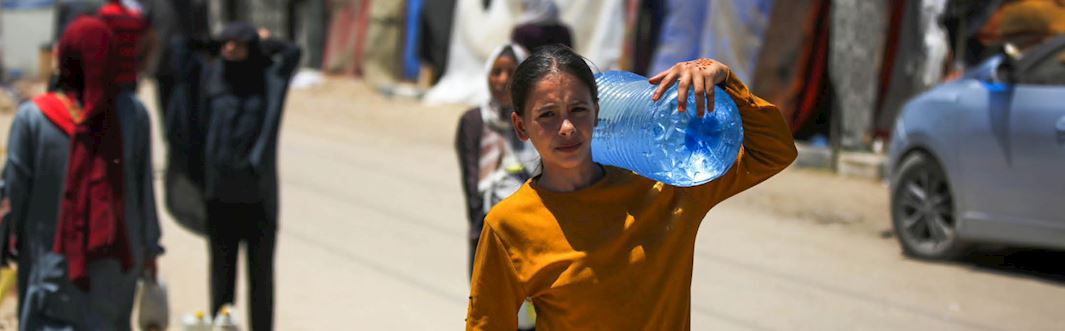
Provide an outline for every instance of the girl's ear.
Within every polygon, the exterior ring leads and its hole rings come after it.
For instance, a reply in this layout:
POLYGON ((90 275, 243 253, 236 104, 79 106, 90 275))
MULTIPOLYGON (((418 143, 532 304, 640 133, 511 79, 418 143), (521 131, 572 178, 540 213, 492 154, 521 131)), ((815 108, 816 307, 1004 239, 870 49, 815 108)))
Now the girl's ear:
POLYGON ((511 117, 512 125, 519 139, 526 141, 530 138, 527 134, 526 129, 522 120, 521 116, 518 115, 517 112, 512 112, 511 117))

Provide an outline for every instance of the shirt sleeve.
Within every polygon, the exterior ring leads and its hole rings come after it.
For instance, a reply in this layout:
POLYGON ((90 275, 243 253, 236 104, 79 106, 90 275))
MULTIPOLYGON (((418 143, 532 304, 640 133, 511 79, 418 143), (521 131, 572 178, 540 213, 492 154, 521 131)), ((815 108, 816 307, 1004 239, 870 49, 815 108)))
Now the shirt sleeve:
POLYGON ((525 298, 524 290, 507 249, 496 233, 492 229, 490 225, 486 223, 482 231, 477 249, 470 294, 466 328, 468 331, 477 330, 489 330, 512 331, 517 329, 517 315, 520 307, 525 298))
POLYGON ((783 170, 793 162, 797 156, 797 151, 789 128, 783 116, 776 106, 752 94, 748 88, 730 71, 725 81, 720 85, 732 98, 739 109, 744 133, 743 145, 733 167, 719 178, 694 188, 702 201, 706 201, 712 206, 764 181, 783 170))
POLYGON ((302 54, 301 48, 297 45, 292 43, 273 39, 261 40, 261 47, 266 55, 277 58, 274 69, 277 75, 287 79, 290 78, 297 68, 302 54))
POLYGON ((278 134, 284 110, 286 96, 294 72, 298 66, 301 55, 301 49, 294 44, 286 42, 273 40, 265 40, 263 47, 269 49, 268 54, 275 54, 278 59, 269 70, 272 71, 270 80, 277 80, 272 84, 268 84, 267 94, 268 99, 266 113, 262 128, 252 150, 251 158, 255 167, 261 167, 266 157, 273 157, 277 147, 278 134))
POLYGON ((31 102, 26 102, 20 108, 13 122, 9 132, 7 158, 4 169, 6 195, 10 200, 11 209, 7 219, 11 224, 13 232, 19 235, 24 224, 27 211, 30 192, 34 179, 34 153, 35 147, 30 116, 32 112, 38 111, 35 105, 31 102))

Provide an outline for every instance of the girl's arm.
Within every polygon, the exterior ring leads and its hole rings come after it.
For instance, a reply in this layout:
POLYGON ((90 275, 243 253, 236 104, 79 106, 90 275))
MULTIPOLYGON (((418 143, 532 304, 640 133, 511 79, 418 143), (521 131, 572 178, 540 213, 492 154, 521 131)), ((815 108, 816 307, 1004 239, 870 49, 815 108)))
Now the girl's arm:
POLYGON ((520 307, 526 295, 505 245, 492 229, 490 225, 486 222, 481 234, 475 260, 466 324, 466 330, 488 330, 511 331, 516 330, 518 322, 517 315, 520 307))
MULTIPOLYGON (((679 82, 678 99, 686 100, 689 86, 694 86, 697 111, 701 115, 707 107, 712 107, 714 86, 720 86, 735 102, 739 110, 744 131, 743 145, 735 164, 726 174, 719 178, 700 186, 698 191, 708 194, 706 200, 711 206, 725 199, 756 185, 783 170, 795 160, 797 153, 789 127, 777 107, 752 94, 744 83, 734 76, 728 67, 714 60, 702 59, 679 63, 670 69, 651 78, 650 83, 661 83, 654 97, 657 101, 673 82, 679 82)), ((685 111, 683 102, 678 107, 680 111, 685 111)))

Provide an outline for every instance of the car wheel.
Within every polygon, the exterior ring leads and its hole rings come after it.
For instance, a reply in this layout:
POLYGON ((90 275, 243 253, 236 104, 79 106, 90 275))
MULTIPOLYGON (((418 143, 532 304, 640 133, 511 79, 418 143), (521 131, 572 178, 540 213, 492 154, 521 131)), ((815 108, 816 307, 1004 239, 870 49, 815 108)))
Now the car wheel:
POLYGON ((891 208, 894 230, 904 252, 908 255, 920 258, 933 259, 948 259, 957 258, 965 252, 966 244, 957 237, 957 224, 953 198, 947 178, 939 164, 925 154, 915 153, 905 158, 899 167, 893 182, 891 197, 891 208))

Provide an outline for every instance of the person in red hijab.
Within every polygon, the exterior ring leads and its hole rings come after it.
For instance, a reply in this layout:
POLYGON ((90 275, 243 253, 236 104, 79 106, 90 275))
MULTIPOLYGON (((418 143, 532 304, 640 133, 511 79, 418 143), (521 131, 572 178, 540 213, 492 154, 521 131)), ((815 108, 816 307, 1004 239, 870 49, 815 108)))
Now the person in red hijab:
POLYGON ((122 0, 109 0, 107 4, 103 5, 96 14, 111 28, 114 36, 113 47, 116 61, 115 66, 115 81, 120 88, 135 91, 138 81, 138 72, 141 68, 142 57, 146 52, 144 43, 150 27, 147 17, 139 10, 125 5, 122 0))
POLYGON ((115 36, 105 22, 93 17, 80 17, 67 27, 58 45, 59 75, 53 90, 21 106, 11 127, 4 180, 11 203, 11 219, 17 243, 20 326, 24 329, 128 330, 137 277, 155 277, 155 258, 163 251, 159 243, 160 232, 155 209, 151 162, 151 146, 149 118, 143 105, 131 93, 120 91, 115 82, 115 36))

